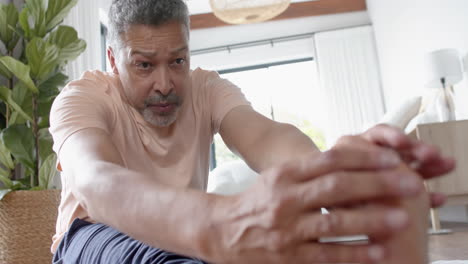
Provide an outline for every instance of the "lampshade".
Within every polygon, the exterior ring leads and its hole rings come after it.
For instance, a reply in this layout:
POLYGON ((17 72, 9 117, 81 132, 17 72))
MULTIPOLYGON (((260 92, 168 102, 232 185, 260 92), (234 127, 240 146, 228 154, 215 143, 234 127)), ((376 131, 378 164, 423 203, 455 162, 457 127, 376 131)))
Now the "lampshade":
POLYGON ((446 86, 450 86, 455 84, 459 82, 463 79, 463 73, 460 55, 458 51, 454 49, 442 49, 431 52, 427 55, 425 60, 428 79, 427 80, 426 86, 432 88, 438 88, 442 87, 441 79, 445 78, 446 86))
POLYGON ((210 4, 214 14, 217 17, 223 21, 230 24, 245 24, 265 21, 273 18, 285 11, 288 7, 290 3, 290 0, 210 0, 210 4))

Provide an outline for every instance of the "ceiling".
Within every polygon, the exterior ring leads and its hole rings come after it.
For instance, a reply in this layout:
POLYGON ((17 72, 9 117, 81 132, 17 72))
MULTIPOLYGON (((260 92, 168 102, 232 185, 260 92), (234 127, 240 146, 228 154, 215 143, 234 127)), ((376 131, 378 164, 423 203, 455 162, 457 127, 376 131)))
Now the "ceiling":
MULTIPOLYGON (((209 0, 186 0, 188 6, 191 14, 196 14, 209 13, 211 12, 211 8, 209 2, 209 0)), ((113 0, 101 0, 103 1, 99 1, 99 7, 101 8, 107 13, 108 10, 112 1, 113 0)), ((316 0, 292 0, 291 2, 294 3, 299 2, 318 1, 316 0)))
MULTIPOLYGON (((211 8, 209 2, 209 0, 186 0, 186 2, 189 8, 191 14, 198 14, 205 13, 209 13, 211 12, 211 8)), ((299 2, 303 2, 314 1, 315 0, 293 0, 290 2, 294 3, 299 2)))

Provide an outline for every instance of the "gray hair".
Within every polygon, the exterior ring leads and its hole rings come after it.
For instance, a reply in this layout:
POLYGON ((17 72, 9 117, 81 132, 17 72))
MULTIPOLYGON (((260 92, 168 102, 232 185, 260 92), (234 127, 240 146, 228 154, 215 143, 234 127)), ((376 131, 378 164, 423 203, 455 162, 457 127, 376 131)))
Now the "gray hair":
POLYGON ((150 25, 157 26, 176 21, 186 26, 187 32, 190 30, 190 23, 189 12, 184 0, 113 0, 109 12, 109 24, 108 35, 111 45, 115 45, 119 43, 120 37, 121 34, 127 31, 128 27, 132 25, 150 25))

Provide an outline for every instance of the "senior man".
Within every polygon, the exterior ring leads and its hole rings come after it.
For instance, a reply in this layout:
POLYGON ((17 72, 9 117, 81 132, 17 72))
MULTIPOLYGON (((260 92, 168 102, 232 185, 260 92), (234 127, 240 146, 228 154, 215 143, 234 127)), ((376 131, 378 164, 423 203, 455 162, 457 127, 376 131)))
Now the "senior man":
MULTIPOLYGON (((318 151, 311 140, 294 127, 274 122, 255 112, 237 87, 217 74, 199 69, 190 70, 189 40, 189 15, 183 0, 113 0, 110 12, 110 46, 107 50, 113 73, 87 72, 79 79, 68 84, 54 102, 50 119, 55 151, 59 158, 58 169, 62 171, 62 197, 52 251, 55 263, 202 263, 206 261, 214 263, 308 263, 321 262, 374 263, 386 257, 387 242, 409 227, 410 213, 400 202, 422 194, 421 177, 438 176, 452 169, 455 162, 441 157, 433 148, 410 140, 400 132, 390 127, 378 126, 362 135, 342 138, 332 150, 322 153, 318 151), (210 143, 218 131, 229 147, 239 155, 260 175, 256 184, 244 193, 229 198, 205 193, 208 173, 210 143), (317 243, 320 237, 347 235, 366 234, 374 238, 369 244, 351 246, 317 243), (322 216, 318 210, 321 206, 337 208, 330 216, 322 216), (402 169, 401 160, 418 165, 411 170, 402 169), (394 201, 390 207, 383 199, 394 201)), ((433 202, 441 204, 440 196, 433 196, 433 202)))

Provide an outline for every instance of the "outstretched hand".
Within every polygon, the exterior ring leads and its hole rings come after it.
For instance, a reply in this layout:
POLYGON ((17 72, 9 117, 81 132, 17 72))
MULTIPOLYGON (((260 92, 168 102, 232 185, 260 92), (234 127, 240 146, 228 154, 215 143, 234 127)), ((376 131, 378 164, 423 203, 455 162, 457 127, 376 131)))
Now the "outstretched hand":
MULTIPOLYGON (((401 160, 414 170, 425 179, 428 179, 441 176, 451 171, 455 168, 455 160, 450 157, 444 157, 436 147, 426 143, 412 139, 407 135, 403 133, 400 129, 384 124, 380 124, 368 130, 363 134, 355 136, 347 136, 340 138, 336 145, 342 145, 359 144, 364 149, 374 149, 377 147, 386 147, 395 151, 399 154, 401 160)), ((440 207, 445 201, 445 195, 438 193, 430 193, 432 207, 440 207)))

